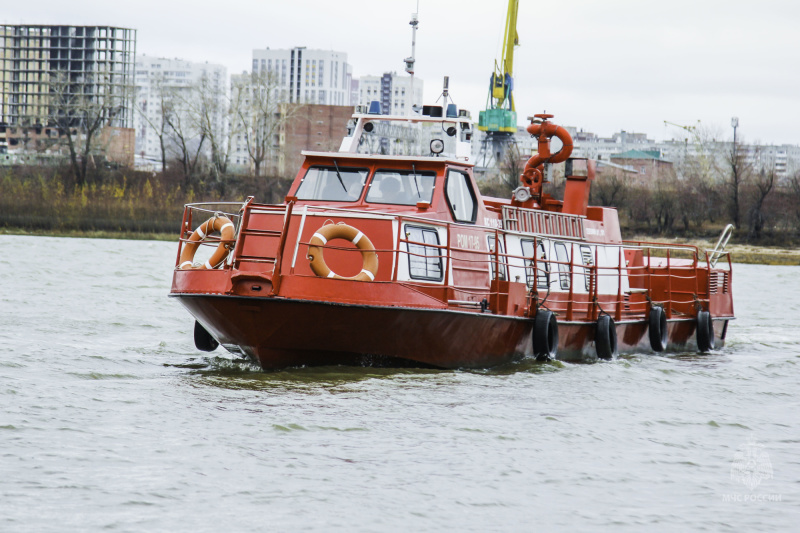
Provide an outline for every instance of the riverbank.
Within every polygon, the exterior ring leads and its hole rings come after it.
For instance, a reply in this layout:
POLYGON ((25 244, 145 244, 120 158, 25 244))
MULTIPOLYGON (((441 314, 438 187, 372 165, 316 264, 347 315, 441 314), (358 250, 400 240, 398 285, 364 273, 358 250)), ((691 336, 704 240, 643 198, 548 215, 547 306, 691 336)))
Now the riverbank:
MULTIPOLYGON (((800 265, 800 248, 793 247, 789 248, 758 246, 743 244, 730 244, 728 248, 732 253, 733 261, 737 263, 773 265, 800 265)), ((177 235, 170 233, 143 233, 131 232, 62 230, 62 231, 28 230, 14 228, 0 228, 0 235, 26 235, 60 237, 68 237, 108 239, 152 240, 161 241, 177 241, 177 235)), ((660 238, 644 235, 637 235, 629 240, 648 242, 656 242, 666 244, 688 244, 696 246, 701 250, 712 250, 717 241, 699 239, 667 238, 660 238)))
MULTIPOLYGON (((727 250, 731 252, 733 262, 748 264, 781 265, 800 265, 800 248, 794 247, 781 247, 759 246, 747 244, 736 244, 732 243, 727 246, 727 250)), ((655 242, 666 244, 685 244, 697 246, 701 250, 712 250, 716 244, 716 240, 677 238, 667 238, 644 235, 637 235, 629 239, 634 241, 655 242)))
POLYGON ((29 230, 17 228, 4 228, 0 227, 0 235, 23 235, 32 236, 65 237, 104 239, 145 240, 166 241, 178 241, 178 235, 173 233, 145 232, 97 231, 67 230, 29 230))

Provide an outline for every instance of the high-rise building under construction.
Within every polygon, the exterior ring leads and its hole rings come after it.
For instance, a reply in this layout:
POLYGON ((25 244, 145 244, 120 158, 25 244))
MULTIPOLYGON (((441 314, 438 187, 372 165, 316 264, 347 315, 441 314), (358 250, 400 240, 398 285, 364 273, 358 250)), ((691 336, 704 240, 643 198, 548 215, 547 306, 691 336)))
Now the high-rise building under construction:
POLYGON ((53 112, 53 80, 57 77, 66 81, 72 92, 78 87, 84 98, 100 98, 113 93, 119 97, 119 108, 107 125, 126 128, 132 126, 132 107, 129 87, 133 84, 136 30, 107 26, 26 25, 0 25, 0 131, 0 136, 8 129, 47 127, 53 112))

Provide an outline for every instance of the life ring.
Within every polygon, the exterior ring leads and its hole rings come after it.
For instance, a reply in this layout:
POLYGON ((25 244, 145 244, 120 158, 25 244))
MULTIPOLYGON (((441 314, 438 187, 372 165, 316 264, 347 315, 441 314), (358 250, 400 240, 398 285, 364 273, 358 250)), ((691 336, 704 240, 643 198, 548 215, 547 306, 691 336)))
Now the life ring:
POLYGON ((221 240, 214 254, 202 265, 197 269, 211 269, 215 268, 221 264, 227 256, 229 252, 229 247, 234 238, 235 226, 226 216, 214 216, 202 224, 193 232, 188 241, 184 246, 180 256, 179 269, 193 269, 193 262, 194 256, 200 244, 208 234, 218 231, 221 233, 221 240))
POLYGON ((597 356, 602 359, 611 359, 618 354, 616 327, 613 319, 608 315, 603 314, 599 317, 596 324, 595 345, 597 356))
POLYGON ((539 360, 547 360, 554 359, 557 354, 559 338, 557 320, 553 312, 539 307, 534 320, 533 337, 533 342, 534 356, 539 360))
POLYGON ((365 281, 374 281, 378 271, 378 256, 371 241, 358 229, 342 223, 325 225, 314 233, 309 243, 308 257, 312 271, 319 277, 348 280, 365 281), (350 241, 361 251, 363 264, 362 269, 357 275, 350 277, 344 277, 335 273, 326 265, 323 255, 323 247, 332 239, 344 239, 350 241))
POLYGON ((697 313, 696 338, 699 352, 704 353, 714 349, 715 347, 715 336, 712 318, 709 311, 702 310, 697 313))
POLYGON ((662 306, 652 306, 649 315, 649 324, 648 331, 651 348, 656 352, 662 352, 666 349, 668 341, 667 321, 665 312, 662 306))

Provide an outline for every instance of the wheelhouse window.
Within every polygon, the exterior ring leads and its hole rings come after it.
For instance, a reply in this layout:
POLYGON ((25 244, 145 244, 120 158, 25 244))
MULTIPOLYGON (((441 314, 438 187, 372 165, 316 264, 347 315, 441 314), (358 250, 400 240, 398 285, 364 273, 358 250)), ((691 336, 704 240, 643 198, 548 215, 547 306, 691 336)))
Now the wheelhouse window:
POLYGON ((412 170, 378 170, 372 179, 367 191, 366 202, 401 205, 415 205, 419 201, 431 202, 435 183, 435 172, 423 172, 412 170))
POLYGON ((507 280, 506 271, 506 266, 507 260, 505 256, 503 241, 499 240, 499 248, 497 256, 495 258, 495 246, 496 240, 494 235, 490 235, 488 238, 488 245, 490 253, 489 261, 490 261, 492 273, 492 279, 496 279, 498 277, 497 272, 499 265, 499 280, 507 280))
POLYGON ((406 225, 405 230, 408 247, 409 274, 412 279, 439 281, 443 280, 443 271, 438 232, 434 228, 406 225))
POLYGON ((529 288, 533 288, 535 282, 537 288, 548 289, 550 282, 550 277, 549 266, 546 255, 544 243, 539 241, 536 245, 536 261, 535 267, 536 271, 534 272, 534 240, 521 240, 523 256, 525 257, 526 277, 526 283, 529 288))
POLYGON ((475 195, 472 189, 467 175, 461 172, 450 170, 447 177, 446 192, 447 199, 453 216, 456 221, 461 222, 474 223, 477 216, 477 203, 475 195))
POLYGON ((358 200, 361 196, 369 171, 364 169, 329 166, 314 166, 309 168, 295 194, 299 200, 314 200, 337 201, 345 202, 358 200))
POLYGON ((561 289, 568 290, 570 287, 570 274, 569 255, 565 243, 555 243, 555 249, 558 265, 560 284, 561 289))

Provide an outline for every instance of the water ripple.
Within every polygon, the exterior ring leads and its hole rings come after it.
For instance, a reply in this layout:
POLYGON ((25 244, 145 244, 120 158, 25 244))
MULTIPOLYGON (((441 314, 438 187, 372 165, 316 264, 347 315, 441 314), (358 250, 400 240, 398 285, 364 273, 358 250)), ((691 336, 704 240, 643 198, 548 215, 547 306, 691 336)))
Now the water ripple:
POLYGON ((730 326, 728 347, 710 354, 636 354, 592 366, 520 360, 498 368, 457 371, 326 367, 266 372, 221 350, 200 355, 191 344, 192 319, 167 295, 176 251, 172 243, 0 236, 0 265, 0 341, 5 353, 0 365, 1 531, 334 530, 459 530, 661 531, 794 530, 793 508, 800 471, 796 417, 800 329, 795 325, 800 299, 799 267, 736 266, 736 302, 739 319, 730 326), (752 491, 731 477, 737 456, 750 448, 768 454, 773 472, 752 491), (764 287, 780 286, 787 306, 763 306, 764 287), (783 501, 744 501, 745 495, 781 495, 783 501), (56 253, 59 264, 46 261, 56 253))

